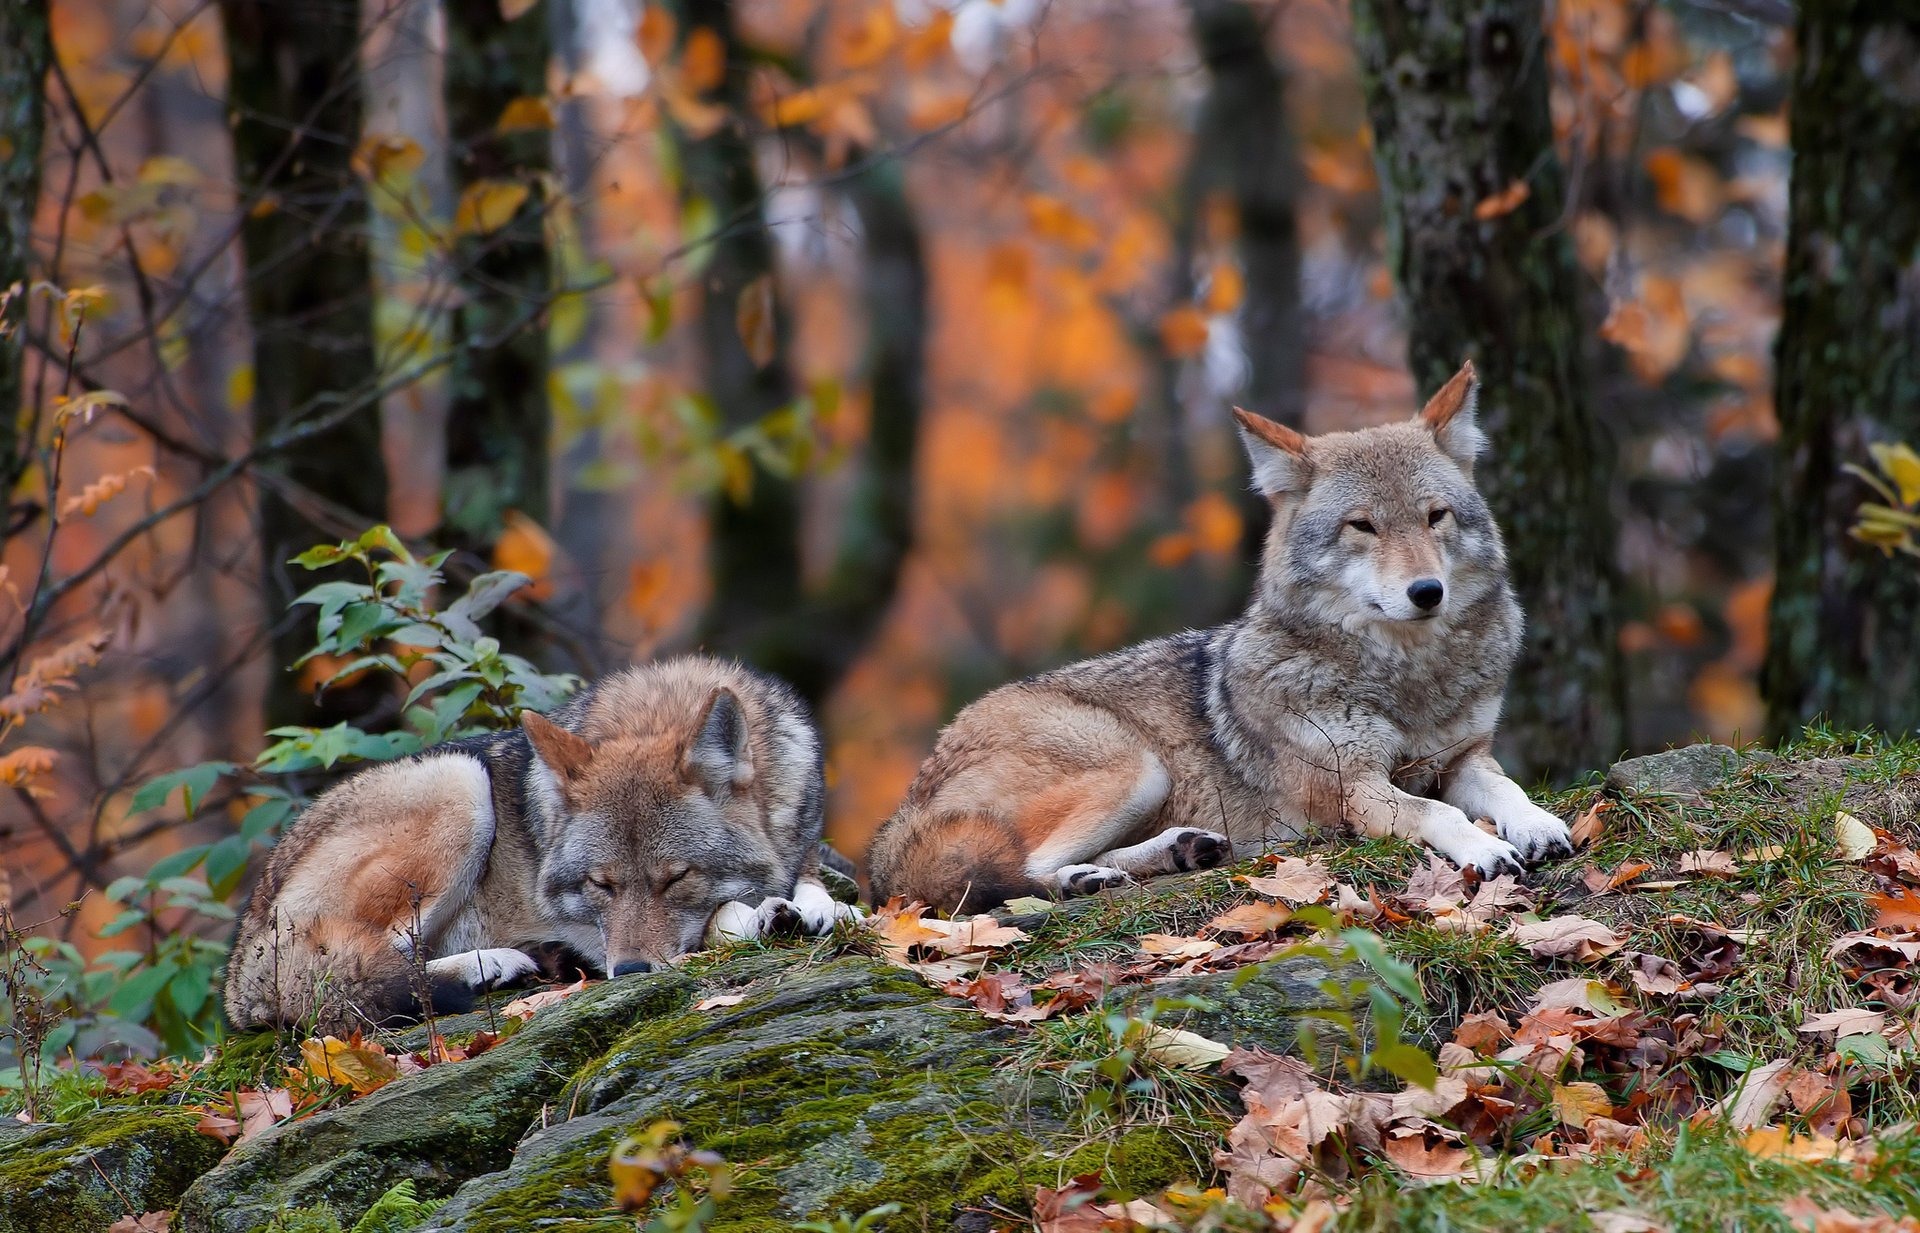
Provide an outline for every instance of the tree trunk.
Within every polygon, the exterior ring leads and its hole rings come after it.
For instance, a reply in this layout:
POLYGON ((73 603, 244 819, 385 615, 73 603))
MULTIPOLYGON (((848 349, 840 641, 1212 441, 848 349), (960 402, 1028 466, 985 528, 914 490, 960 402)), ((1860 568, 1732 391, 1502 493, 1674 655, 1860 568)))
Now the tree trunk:
MULTIPOLYGON (((371 386, 375 373, 366 201, 349 164, 361 127, 357 16, 354 4, 277 4, 262 0, 224 0, 221 5, 230 60, 229 103, 237 176, 248 211, 241 231, 253 343, 255 438, 264 438, 371 386)), ((377 416, 370 408, 303 446, 262 463, 370 524, 384 517, 387 485, 377 416)), ((317 577, 287 566, 287 558, 315 543, 339 537, 316 526, 265 483, 259 489, 268 620, 317 577)), ((267 717, 273 724, 325 722, 358 714, 367 700, 336 690, 317 709, 287 667, 312 641, 305 621, 289 621, 273 641, 267 717)))
POLYGON ((4 332, 0 332, 0 543, 14 529, 10 498, 32 455, 33 442, 21 437, 21 407, 29 280, 32 261, 31 236, 40 186, 40 156, 45 122, 44 83, 51 58, 47 0, 30 0, 0 6, 0 140, 0 293, 17 288, 4 307, 4 332))
POLYGON ((1501 748, 1521 774, 1560 773, 1601 764, 1620 750, 1625 682, 1615 637, 1614 539, 1607 492, 1609 467, 1588 408, 1576 272, 1561 221, 1564 189, 1548 112, 1547 56, 1539 0, 1355 0, 1354 21, 1389 229, 1390 260, 1409 314, 1411 368, 1421 389, 1433 391, 1470 356, 1481 375, 1480 415, 1493 447, 1475 476, 1506 534, 1513 582, 1528 615, 1528 641, 1508 689, 1501 748), (1482 220, 1474 209, 1520 180, 1531 194, 1516 209, 1482 220))
POLYGON ((1782 430, 1775 500, 1776 580, 1763 682, 1771 734, 1784 737, 1820 714, 1839 726, 1901 732, 1920 726, 1920 574, 1908 557, 1889 560, 1846 534, 1861 501, 1879 499, 1841 467, 1849 463, 1872 469, 1868 445, 1900 439, 1920 447, 1920 178, 1920 14, 1899 0, 1800 0, 1797 43, 1800 49, 1791 102, 1793 164, 1782 320, 1777 351, 1776 407, 1782 430))
POLYGON ((496 232, 461 239, 457 259, 462 279, 448 433, 446 518, 455 542, 485 555, 497 538, 505 512, 514 509, 543 524, 548 516, 550 410, 547 395, 548 351, 544 315, 513 331, 512 324, 549 296, 550 278, 543 219, 546 203, 536 178, 549 169, 551 132, 543 127, 500 132, 496 122, 514 98, 545 98, 551 39, 544 13, 528 13, 511 22, 503 20, 499 0, 444 0, 446 19, 445 95, 456 191, 463 192, 485 181, 510 181, 532 188, 511 221, 496 232))
MULTIPOLYGON (((696 330, 701 351, 703 383, 726 432, 753 424, 792 399, 793 384, 786 360, 788 328, 775 297, 774 355, 764 367, 751 358, 739 332, 738 311, 742 290, 774 272, 774 249, 765 222, 751 136, 741 118, 748 114, 749 60, 735 38, 730 0, 686 0, 678 6, 683 36, 703 27, 718 37, 725 50, 725 78, 710 101, 725 107, 731 118, 707 137, 681 135, 682 195, 688 201, 703 201, 711 208, 720 232, 711 242, 701 271, 702 295, 696 330)), ((756 466, 749 493, 743 501, 723 492, 716 497, 712 517, 712 567, 714 595, 703 633, 702 644, 784 675, 794 667, 793 638, 786 626, 794 620, 801 592, 798 495, 795 483, 756 466)))
POLYGON ((1233 203, 1238 227, 1237 246, 1247 282, 1240 320, 1250 371, 1243 406, 1290 426, 1299 426, 1305 407, 1305 342, 1299 295, 1300 261, 1294 198, 1300 174, 1286 122, 1284 73, 1267 52, 1264 31, 1256 11, 1237 0, 1193 0, 1192 33, 1212 83, 1197 120, 1194 146, 1182 192, 1183 216, 1178 222, 1178 251, 1191 256, 1197 219, 1211 198, 1224 195, 1233 203))

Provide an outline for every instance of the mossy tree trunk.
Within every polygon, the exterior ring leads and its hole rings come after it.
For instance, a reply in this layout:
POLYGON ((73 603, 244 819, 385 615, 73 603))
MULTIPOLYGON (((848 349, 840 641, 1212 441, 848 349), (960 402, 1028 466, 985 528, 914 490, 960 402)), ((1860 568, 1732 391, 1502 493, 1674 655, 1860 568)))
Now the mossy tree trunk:
POLYGON ((506 511, 516 510, 544 525, 548 517, 550 407, 547 392, 548 347, 544 315, 537 315, 550 293, 549 261, 544 234, 547 203, 538 181, 550 168, 551 131, 540 127, 499 130, 498 121, 514 99, 545 97, 551 40, 546 14, 536 11, 505 21, 498 0, 444 0, 446 18, 445 97, 456 193, 487 183, 518 183, 531 189, 511 220, 497 231, 460 240, 458 258, 461 281, 447 446, 446 520, 456 543, 485 555, 497 538, 506 511))
POLYGON ((18 288, 5 305, 5 332, 0 334, 0 543, 15 529, 9 501, 32 456, 33 442, 24 435, 21 416, 25 333, 32 252, 31 235, 40 186, 40 157, 45 119, 44 84, 52 56, 47 0, 22 0, 0 6, 0 142, 0 293, 18 288))
MULTIPOLYGON (((375 378, 367 203, 349 163, 361 130, 362 94, 358 69, 359 24, 356 4, 277 4, 262 0, 221 0, 230 67, 228 100, 237 173, 246 213, 241 232, 255 379, 253 429, 256 440, 269 437, 293 423, 336 411, 346 399, 366 399, 375 378)), ((385 517, 387 483, 377 411, 369 398, 366 407, 297 449, 262 462, 301 489, 320 495, 345 515, 369 524, 385 517)), ((259 488, 267 618, 272 622, 317 576, 287 566, 287 558, 319 541, 337 539, 337 528, 323 529, 270 482, 259 488)), ((267 711, 270 724, 329 722, 359 715, 369 699, 336 690, 317 708, 287 668, 312 641, 304 621, 282 621, 273 639, 267 711)))
POLYGON ((1819 714, 1842 726, 1902 731, 1920 727, 1920 572, 1908 557, 1889 559, 1846 534, 1861 501, 1879 499, 1841 468, 1849 463, 1872 469, 1869 444, 1902 440, 1920 448, 1920 68, 1920 10, 1900 0, 1801 0, 1798 23, 1799 56, 1791 101, 1793 165, 1782 321, 1777 352, 1776 407, 1782 430, 1775 497, 1776 579, 1763 684, 1772 734, 1783 737, 1819 714))
POLYGON ((1508 690, 1501 747, 1522 774, 1562 773, 1604 762, 1617 752, 1623 735, 1624 677, 1616 642, 1613 522, 1608 504, 1608 463, 1588 405, 1575 265, 1561 222, 1564 188, 1548 111, 1547 55, 1539 0, 1356 0, 1353 15, 1389 229, 1390 260, 1410 318, 1410 365, 1422 393, 1434 391, 1469 357, 1481 374, 1480 414, 1493 446, 1475 474, 1506 534, 1513 581, 1527 614, 1528 640, 1508 690), (1528 198, 1510 212, 1478 220, 1474 208, 1518 181, 1528 185, 1528 198))

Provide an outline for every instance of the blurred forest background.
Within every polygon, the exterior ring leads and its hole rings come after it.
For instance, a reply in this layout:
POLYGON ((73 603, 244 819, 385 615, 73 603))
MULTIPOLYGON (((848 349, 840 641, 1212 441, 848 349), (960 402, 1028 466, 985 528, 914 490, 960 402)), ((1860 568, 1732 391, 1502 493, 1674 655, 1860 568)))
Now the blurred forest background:
MULTIPOLYGON (((1228 418, 1234 403, 1316 432, 1403 418, 1468 355, 1480 369, 1494 452, 1478 473, 1510 538, 1531 646, 1511 689, 1503 752, 1524 776, 1565 778, 1669 741, 1783 735, 1814 719, 1903 730, 1920 718, 1919 578, 1910 559, 1920 461, 1895 445, 1920 439, 1920 31, 1887 0, 1131 0, 37 0, 0 11, 0 286, 9 286, 0 372, 0 487, 8 496, 0 590, 0 901, 86 962, 142 936, 114 976, 142 971, 184 923, 208 935, 291 806, 403 726, 405 620, 338 604, 317 657, 310 574, 288 558, 384 522, 418 558, 445 549, 446 595, 507 570, 531 584, 471 608, 461 661, 524 654, 417 732, 440 733, 548 687, 660 652, 703 647, 788 675, 815 704, 830 737, 831 839, 858 855, 951 712, 992 685, 1080 655, 1238 612, 1263 524, 1228 418)), ((190 1022, 213 1014, 199 985, 163 975, 120 998, 133 1020, 162 992, 190 1022)))

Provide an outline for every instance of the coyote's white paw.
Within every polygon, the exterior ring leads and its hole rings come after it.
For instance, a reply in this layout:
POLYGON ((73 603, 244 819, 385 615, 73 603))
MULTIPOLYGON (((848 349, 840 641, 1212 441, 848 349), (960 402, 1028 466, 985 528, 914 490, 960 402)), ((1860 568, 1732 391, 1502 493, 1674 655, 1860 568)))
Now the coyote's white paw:
POLYGON ((1505 839, 1489 834, 1465 819, 1462 813, 1452 824, 1429 828, 1422 838, 1432 847, 1460 868, 1474 867, 1482 876, 1489 878, 1505 873, 1522 874, 1525 868, 1517 848, 1505 839))
POLYGON ((477 991, 504 986, 539 971, 539 963, 523 952, 509 948, 487 948, 458 953, 430 961, 425 966, 428 973, 435 976, 450 976, 463 982, 470 988, 477 991))
POLYGON ((1177 872, 1214 868, 1226 862, 1231 856, 1231 842, 1226 835, 1198 828, 1177 828, 1166 833, 1172 840, 1168 856, 1177 872))
POLYGON ((1117 868, 1088 864, 1072 864, 1060 868, 1055 875, 1057 888, 1061 894, 1069 896, 1084 896, 1126 885, 1131 879, 1127 873, 1117 868))
POLYGON ((717 943, 750 940, 802 933, 817 935, 828 933, 836 922, 843 919, 859 919, 861 914, 858 908, 833 900, 821 886, 802 882, 795 890, 793 898, 769 897, 755 907, 737 901, 724 904, 716 913, 709 930, 709 940, 717 943))
POLYGON ((1571 855, 1573 850, 1568 823, 1529 802, 1523 809, 1514 808, 1503 811, 1505 815, 1495 819, 1500 837, 1513 845, 1523 859, 1530 863, 1556 857, 1571 855))

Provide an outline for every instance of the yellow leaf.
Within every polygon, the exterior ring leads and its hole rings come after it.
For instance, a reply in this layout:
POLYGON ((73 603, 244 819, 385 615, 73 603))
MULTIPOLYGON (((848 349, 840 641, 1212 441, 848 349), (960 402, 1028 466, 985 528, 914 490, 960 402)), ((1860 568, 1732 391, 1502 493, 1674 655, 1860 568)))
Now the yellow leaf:
POLYGON ((842 58, 847 66, 857 68, 871 67, 885 57, 896 42, 899 30, 893 7, 886 3, 869 9, 862 21, 844 36, 841 47, 842 58))
POLYGON ((108 406, 129 406, 128 398, 116 391, 103 389, 87 392, 72 398, 61 398, 56 405, 56 423, 63 425, 76 418, 85 423, 100 410, 108 406))
POLYGON ((301 1042, 300 1048, 304 1061, 304 1069, 310 1074, 325 1081, 348 1086, 357 1095, 365 1095, 398 1078, 397 1066, 389 1055, 379 1046, 327 1036, 321 1039, 309 1039, 301 1042))
POLYGON ((1920 501, 1920 454, 1903 442, 1891 445, 1877 444, 1868 447, 1878 467, 1897 486, 1901 503, 1911 506, 1920 501))
POLYGON ((352 170, 362 178, 371 181, 384 182, 391 176, 406 176, 416 171, 424 164, 425 152, 419 145, 404 135, 375 133, 364 136, 357 146, 351 160, 352 170))
POLYGON ((1555 1113, 1563 1125, 1581 1130, 1595 1117, 1611 1117, 1613 1110, 1603 1089, 1591 1082, 1576 1082, 1568 1084, 1554 1084, 1552 1091, 1555 1113))
POLYGON ((227 383, 227 396, 232 407, 241 408, 252 402, 256 388, 256 373, 251 363, 243 363, 238 365, 230 372, 227 383))
POLYGON ((1153 1026, 1149 1030, 1143 1044, 1144 1052, 1167 1065, 1184 1068, 1202 1068, 1218 1064, 1232 1052, 1231 1047, 1193 1032, 1153 1026))
POLYGON ((1480 221, 1488 221, 1510 214, 1530 197, 1530 186, 1523 180, 1515 179, 1503 190, 1479 201, 1473 209, 1473 217, 1480 221))
POLYGON ((496 129, 502 132, 550 130, 556 125, 554 115, 547 99, 537 96, 523 96, 510 101, 503 110, 496 124, 496 129))
POLYGON ((764 368, 774 360, 776 349, 776 306, 772 275, 761 275, 741 290, 736 303, 736 325, 746 353, 757 367, 764 368))
POLYGON ((486 235, 497 231, 511 221, 529 195, 529 188, 523 183, 493 179, 478 182, 469 186, 462 195, 455 212, 453 227, 455 235, 486 235))

